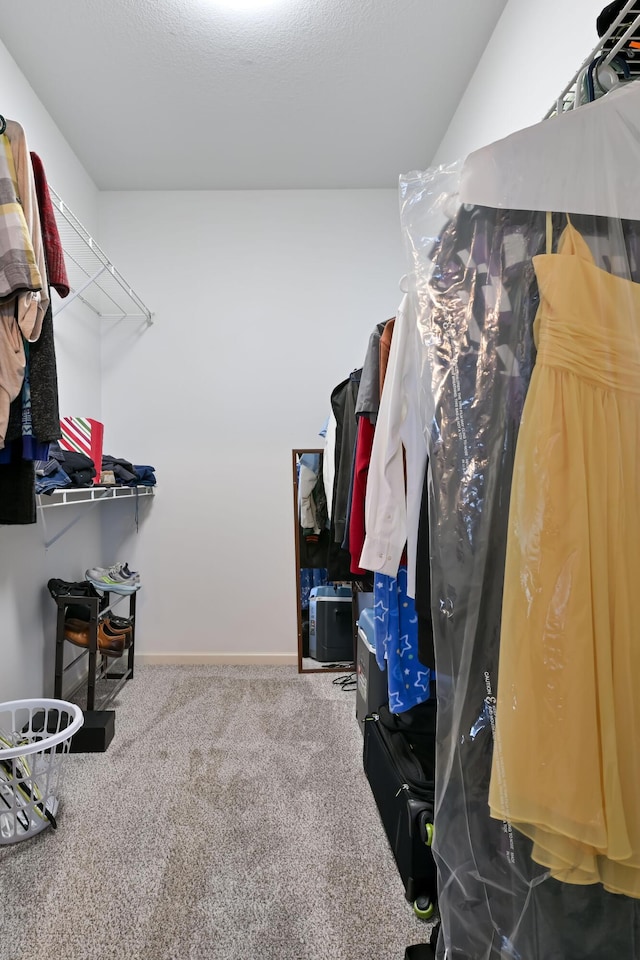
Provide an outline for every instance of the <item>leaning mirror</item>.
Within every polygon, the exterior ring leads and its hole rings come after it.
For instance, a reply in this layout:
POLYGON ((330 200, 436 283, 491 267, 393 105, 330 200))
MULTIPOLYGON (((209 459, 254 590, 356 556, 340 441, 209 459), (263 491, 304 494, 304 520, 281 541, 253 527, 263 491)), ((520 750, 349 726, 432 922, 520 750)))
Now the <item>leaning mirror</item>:
POLYGON ((327 575, 327 565, 330 540, 329 521, 323 479, 323 451, 319 449, 293 449, 292 456, 298 638, 298 672, 344 672, 354 669, 356 629, 353 608, 351 584, 330 582, 327 575))

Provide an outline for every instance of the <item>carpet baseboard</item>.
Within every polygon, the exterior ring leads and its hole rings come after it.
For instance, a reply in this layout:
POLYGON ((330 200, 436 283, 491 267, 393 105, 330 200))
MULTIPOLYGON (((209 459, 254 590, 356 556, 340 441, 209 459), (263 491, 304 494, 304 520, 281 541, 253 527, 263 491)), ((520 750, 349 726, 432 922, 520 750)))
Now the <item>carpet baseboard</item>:
POLYGON ((138 663, 144 664, 163 665, 270 665, 291 666, 297 665, 298 661, 296 654, 244 654, 222 653, 136 653, 135 658, 138 663))

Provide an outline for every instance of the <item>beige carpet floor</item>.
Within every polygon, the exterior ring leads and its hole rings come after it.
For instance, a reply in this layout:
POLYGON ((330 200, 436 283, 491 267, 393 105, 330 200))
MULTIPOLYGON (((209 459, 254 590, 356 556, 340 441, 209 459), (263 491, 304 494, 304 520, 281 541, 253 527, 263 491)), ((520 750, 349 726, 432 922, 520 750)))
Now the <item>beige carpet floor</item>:
POLYGON ((334 686, 330 675, 301 675, 287 667, 141 667, 121 692, 116 703, 116 735, 106 753, 68 756, 58 829, 0 850, 0 959, 11 960, 403 960, 406 945, 427 939, 428 928, 415 918, 407 901, 362 768, 362 737, 354 716, 355 694, 334 686))

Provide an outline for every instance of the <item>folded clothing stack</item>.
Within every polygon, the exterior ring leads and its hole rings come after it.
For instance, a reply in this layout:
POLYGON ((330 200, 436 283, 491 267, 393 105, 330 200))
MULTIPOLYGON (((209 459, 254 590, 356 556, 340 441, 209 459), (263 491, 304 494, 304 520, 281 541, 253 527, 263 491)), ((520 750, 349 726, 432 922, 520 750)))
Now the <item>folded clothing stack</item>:
MULTIPOLYGON (((70 486, 75 488, 92 487, 97 473, 96 465, 90 457, 82 453, 61 448, 59 444, 54 442, 49 445, 49 459, 45 461, 36 461, 35 467, 36 477, 36 493, 51 494, 54 490, 70 486)), ((100 484, 110 486, 153 486, 157 483, 154 467, 149 465, 135 465, 123 458, 117 458, 107 454, 102 456, 100 476, 100 484)))
POLYGON ((123 458, 114 457, 108 454, 103 454, 102 461, 101 481, 110 484, 129 486, 135 486, 139 485, 152 486, 156 484, 155 470, 154 466, 134 464, 123 458), (108 478, 105 482, 104 478, 108 478))

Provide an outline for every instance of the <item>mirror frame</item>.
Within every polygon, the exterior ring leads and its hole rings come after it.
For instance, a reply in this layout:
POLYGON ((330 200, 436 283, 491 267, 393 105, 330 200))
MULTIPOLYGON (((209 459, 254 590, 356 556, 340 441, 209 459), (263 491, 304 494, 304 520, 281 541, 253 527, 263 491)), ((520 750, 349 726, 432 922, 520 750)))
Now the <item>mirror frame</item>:
MULTIPOLYGON (((294 448, 292 452, 293 494, 294 537, 295 547, 296 587, 297 629, 298 639, 298 673, 346 673, 355 672, 355 660, 350 666, 330 667, 305 667, 303 660, 302 614, 301 582, 300 575, 300 555, 299 532, 300 526, 298 508, 298 470, 297 457, 305 453, 325 455, 325 448, 294 448)), ((352 623, 353 621, 353 606, 352 608, 352 623)))

